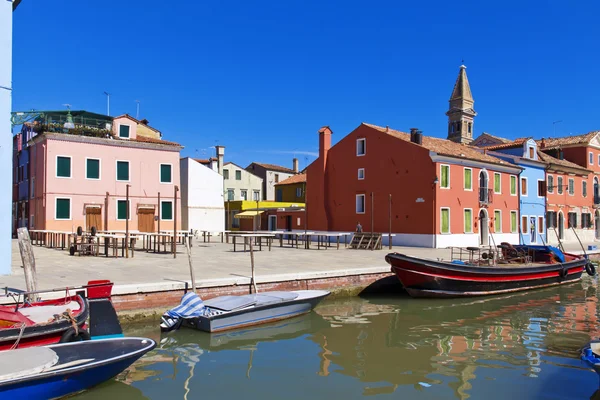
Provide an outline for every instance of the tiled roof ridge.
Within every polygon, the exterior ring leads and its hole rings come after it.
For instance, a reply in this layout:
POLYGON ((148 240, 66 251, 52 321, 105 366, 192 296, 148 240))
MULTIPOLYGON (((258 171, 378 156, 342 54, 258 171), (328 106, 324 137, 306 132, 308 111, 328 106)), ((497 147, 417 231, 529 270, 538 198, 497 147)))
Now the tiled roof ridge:
POLYGON ((268 170, 270 170, 289 173, 295 174, 296 172, 292 169, 274 164, 265 163, 253 162, 250 165, 254 164, 262 167, 268 170))
POLYGON ((275 184, 276 186, 279 185, 285 185, 299 183, 306 182, 306 173, 301 173, 294 175, 280 182, 275 184))

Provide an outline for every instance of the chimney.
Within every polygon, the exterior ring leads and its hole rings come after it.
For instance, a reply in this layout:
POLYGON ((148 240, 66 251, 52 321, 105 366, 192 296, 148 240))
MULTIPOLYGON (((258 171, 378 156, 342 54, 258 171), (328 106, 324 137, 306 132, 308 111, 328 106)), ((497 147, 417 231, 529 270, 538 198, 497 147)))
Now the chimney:
POLYGON ((299 167, 298 160, 297 158, 293 158, 293 169, 294 173, 298 173, 299 171, 299 167))
POLYGON ((420 145, 422 145, 422 132, 417 129, 419 128, 410 128, 410 141, 413 143, 420 145))
POLYGON ((217 160, 217 172, 222 175, 223 167, 224 161, 223 163, 224 157, 224 146, 215 146, 216 150, 217 160))
POLYGON ((318 130, 319 135, 319 158, 320 163, 324 168, 326 164, 327 155, 329 150, 331 147, 331 136, 333 132, 331 130, 328 126, 324 126, 318 130))
POLYGON ((541 140, 541 146, 540 144, 541 149, 545 148, 545 140, 543 137, 541 140))

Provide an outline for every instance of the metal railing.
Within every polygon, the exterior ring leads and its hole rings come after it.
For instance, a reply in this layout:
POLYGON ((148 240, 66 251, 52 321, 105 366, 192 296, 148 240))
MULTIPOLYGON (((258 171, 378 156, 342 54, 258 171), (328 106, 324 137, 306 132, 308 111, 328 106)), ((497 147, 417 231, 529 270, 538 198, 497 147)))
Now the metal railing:
POLYGON ((479 202, 482 204, 489 204, 493 202, 493 189, 492 189, 485 187, 480 187, 479 190, 479 202))

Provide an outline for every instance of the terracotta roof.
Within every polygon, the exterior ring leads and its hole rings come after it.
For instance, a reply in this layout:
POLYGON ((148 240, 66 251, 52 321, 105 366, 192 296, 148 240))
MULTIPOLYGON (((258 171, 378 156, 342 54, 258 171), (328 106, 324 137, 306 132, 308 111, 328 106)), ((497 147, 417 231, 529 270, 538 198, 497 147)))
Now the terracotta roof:
POLYGON ((252 162, 249 167, 253 164, 260 166, 268 170, 281 172, 286 173, 295 174, 296 172, 291 169, 284 167, 272 164, 262 163, 252 162))
POLYGON ((585 134, 573 136, 569 136, 557 138, 546 138, 536 141, 541 149, 551 149, 558 148, 566 146, 579 145, 585 145, 589 144, 594 137, 600 133, 600 131, 592 131, 585 134))
POLYGON ((288 178, 274 185, 286 185, 291 184, 302 183, 306 182, 306 175, 305 173, 302 173, 295 175, 288 178))
POLYGON ((161 134, 161 132, 155 128, 154 128, 149 125, 148 124, 148 120, 146 119, 141 120, 141 121, 127 114, 125 114, 115 117, 115 119, 120 118, 127 118, 137 123, 138 124, 142 125, 160 134, 161 134))
POLYGON ((164 145, 175 146, 179 146, 184 147, 177 143, 161 140, 143 136, 137 136, 136 139, 129 139, 130 141, 134 141, 148 143, 160 144, 164 145))
POLYGON ((191 159, 202 164, 208 164, 213 161, 217 161, 217 159, 212 157, 208 159, 203 159, 193 158, 191 159))
POLYGON ((530 139, 531 138, 520 138, 513 141, 512 141, 500 144, 487 146, 483 146, 482 148, 489 150, 495 150, 513 148, 520 147, 524 144, 523 143, 530 139))
MULTIPOLYGON (((469 159, 479 161, 495 164, 511 165, 511 164, 500 159, 486 154, 480 149, 470 146, 453 142, 445 139, 423 136, 422 144, 421 146, 438 154, 452 157, 469 159)), ((397 138, 410 142, 410 134, 378 126, 365 123, 361 124, 388 134, 397 138)))
POLYGON ((579 165, 569 161, 563 159, 559 159, 542 152, 543 151, 538 151, 538 158, 549 166, 551 164, 577 170, 584 174, 588 174, 593 172, 579 165))

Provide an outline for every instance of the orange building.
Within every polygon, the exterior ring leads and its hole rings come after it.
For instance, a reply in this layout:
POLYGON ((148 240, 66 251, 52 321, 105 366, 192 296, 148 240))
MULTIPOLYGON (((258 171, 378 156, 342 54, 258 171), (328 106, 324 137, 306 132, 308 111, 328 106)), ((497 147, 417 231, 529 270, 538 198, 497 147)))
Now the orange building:
POLYGON ((359 221, 365 231, 396 233, 393 244, 430 247, 494 245, 503 242, 518 243, 518 176, 522 169, 471 146, 474 119, 473 100, 466 74, 466 68, 462 65, 450 99, 448 115, 448 140, 424 136, 416 129, 412 129, 410 134, 384 127, 363 123, 331 147, 331 129, 325 126, 319 130, 319 156, 307 169, 307 219, 309 230, 354 231, 359 221))

